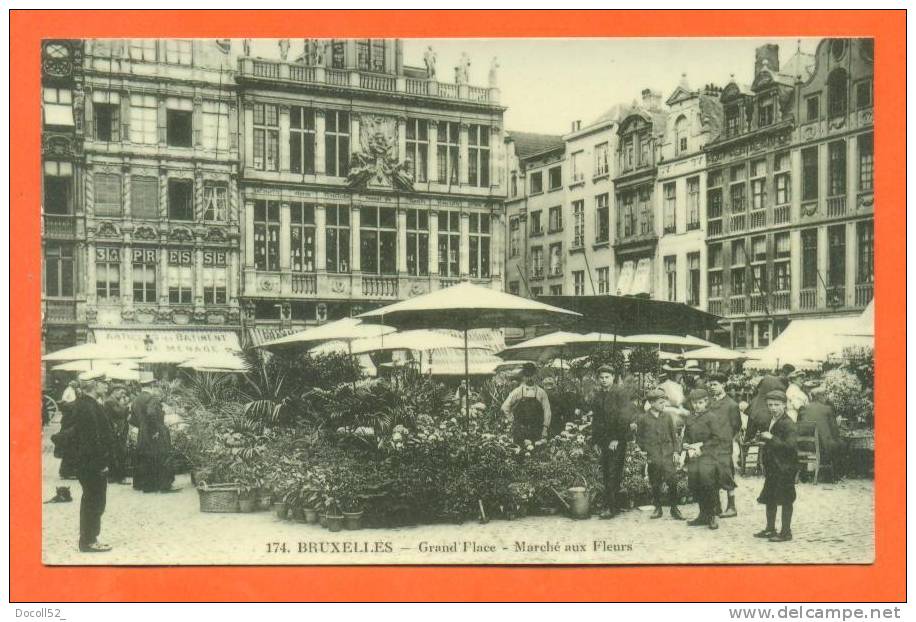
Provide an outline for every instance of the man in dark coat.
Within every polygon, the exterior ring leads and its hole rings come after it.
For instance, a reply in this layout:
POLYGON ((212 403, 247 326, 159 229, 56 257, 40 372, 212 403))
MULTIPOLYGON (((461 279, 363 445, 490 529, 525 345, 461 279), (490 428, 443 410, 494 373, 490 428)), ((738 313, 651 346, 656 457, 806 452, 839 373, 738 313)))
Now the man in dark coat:
POLYGON ((767 430, 771 417, 771 415, 767 407, 767 402, 766 395, 774 390, 785 391, 787 384, 781 377, 773 375, 765 375, 758 384, 756 389, 755 396, 750 403, 748 409, 748 420, 746 438, 753 439, 759 431, 767 430))
POLYGON ((667 484, 671 516, 677 520, 683 520, 678 505, 676 463, 678 459, 680 440, 672 416, 664 411, 668 403, 665 392, 660 389, 653 389, 646 394, 650 409, 640 413, 637 418, 637 444, 647 455, 647 470, 654 501, 655 509, 650 518, 657 519, 662 517, 662 483, 667 484))
POLYGON ((138 428, 136 454, 134 458, 134 469, 132 485, 135 490, 142 490, 149 485, 145 480, 149 471, 145 464, 141 464, 139 453, 140 447, 140 439, 147 439, 149 435, 146 424, 147 418, 146 414, 148 402, 154 397, 149 388, 150 381, 142 383, 141 389, 133 399, 130 405, 129 425, 138 428))
POLYGON ((108 552, 112 547, 97 541, 101 526, 101 517, 105 510, 107 490, 107 471, 113 444, 111 429, 102 402, 108 393, 107 383, 103 380, 97 380, 88 392, 92 395, 84 394, 77 398, 74 407, 73 437, 75 449, 75 465, 82 492, 80 507, 80 525, 79 550, 85 552, 108 552))
POLYGON ((621 387, 614 385, 614 377, 612 368, 608 366, 601 366, 598 371, 599 388, 591 400, 590 409, 593 416, 592 425, 592 441, 601 454, 600 462, 605 489, 605 498, 606 508, 600 516, 605 519, 613 518, 619 512, 618 501, 618 492, 624 467, 627 443, 632 431, 636 427, 635 420, 636 409, 629 394, 621 387))
POLYGON ((794 502, 796 498, 795 479, 798 467, 796 424, 786 415, 787 399, 784 391, 774 390, 766 394, 766 402, 771 415, 771 420, 767 429, 758 433, 758 437, 764 442, 762 459, 765 471, 764 486, 757 501, 766 506, 766 526, 762 531, 755 533, 755 537, 767 538, 772 542, 783 542, 792 540, 791 524, 794 502), (782 523, 780 532, 776 532, 775 523, 778 506, 782 506, 782 523))
POLYGON ((824 459, 832 462, 835 470, 841 461, 841 456, 843 445, 834 410, 826 401, 826 393, 822 387, 816 386, 811 388, 811 401, 800 411, 798 423, 814 423, 821 453, 824 459))
POLYGON ((708 392, 703 389, 694 389, 688 396, 691 412, 686 419, 683 449, 687 452, 688 483, 692 496, 698 501, 699 513, 695 519, 688 521, 688 526, 706 526, 713 530, 718 529, 716 505, 722 470, 718 458, 721 444, 730 441, 723 434, 723 429, 708 410, 708 392))
POLYGON ((124 483, 127 473, 129 425, 128 420, 129 401, 124 387, 114 387, 103 405, 112 430, 114 441, 108 477, 110 483, 124 483))
MULTIPOLYGON (((717 457, 722 468, 720 475, 720 487, 726 491, 727 497, 727 506, 725 511, 719 513, 719 518, 729 518, 737 516, 735 493, 736 484, 734 478, 735 467, 733 458, 734 440, 742 430, 742 422, 740 412, 737 404, 726 392, 727 377, 723 374, 712 374, 708 377, 706 385, 710 396, 709 412, 713 415, 717 426, 722 427, 718 435, 729 438, 729 442, 721 444, 717 449, 717 457)), ((717 493, 717 506, 721 507, 719 502, 717 493)))

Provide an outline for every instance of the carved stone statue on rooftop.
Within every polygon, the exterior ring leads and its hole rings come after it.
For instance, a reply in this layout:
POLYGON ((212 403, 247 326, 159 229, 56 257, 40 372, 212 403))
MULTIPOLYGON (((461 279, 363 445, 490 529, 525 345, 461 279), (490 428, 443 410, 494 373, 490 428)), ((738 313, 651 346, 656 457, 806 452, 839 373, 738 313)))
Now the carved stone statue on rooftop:
POLYGON ((290 39, 286 38, 287 39, 279 39, 278 44, 281 60, 286 61, 288 57, 290 48, 290 39))
POLYGON ((436 69, 437 55, 431 46, 427 46, 426 50, 424 53, 424 61, 428 79, 432 80, 436 79, 436 69))
POLYGON ((469 71, 471 63, 469 56, 466 52, 462 52, 460 57, 458 66, 456 68, 456 78, 455 80, 457 84, 468 84, 469 78, 469 71))
POLYGON ((242 40, 243 50, 243 55, 247 57, 247 56, 251 56, 251 39, 246 38, 242 40))
POLYGON ((491 61, 491 63, 488 78, 488 84, 490 88, 496 88, 498 81, 498 70, 500 66, 498 59, 494 56, 491 61))

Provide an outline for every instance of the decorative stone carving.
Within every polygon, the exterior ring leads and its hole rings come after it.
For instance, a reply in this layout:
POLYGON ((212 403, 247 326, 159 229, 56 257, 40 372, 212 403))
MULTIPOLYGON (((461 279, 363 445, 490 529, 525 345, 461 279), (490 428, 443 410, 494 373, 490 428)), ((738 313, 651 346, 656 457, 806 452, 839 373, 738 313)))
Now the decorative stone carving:
POLYGON ((381 115, 366 115, 361 118, 360 129, 360 152, 353 153, 348 178, 349 186, 356 188, 365 188, 368 184, 387 186, 402 190, 413 190, 413 181, 410 174, 410 159, 398 163, 397 152, 397 122, 395 118, 381 115))
POLYGON ((240 320, 240 309, 237 307, 230 307, 228 311, 228 323, 238 323, 240 320))
POLYGON ((95 235, 100 238, 120 238, 120 232, 116 226, 110 221, 104 221, 100 222, 95 235))
POLYGON ((136 311, 132 308, 121 308, 121 316, 123 320, 130 321, 134 321, 136 318, 136 311))
POLYGON ((259 283, 260 289, 264 291, 271 291, 273 288, 273 282, 269 279, 262 279, 259 283))
POLYGON ((287 60, 290 48, 290 39, 281 39, 278 41, 278 45, 280 53, 280 57, 283 62, 287 60))
POLYGON ((246 301, 244 305, 244 313, 246 321, 254 321, 256 314, 256 307, 254 301, 246 301))
POLYGON ((156 321, 160 322, 169 323, 173 322, 174 315, 174 311, 167 307, 161 307, 156 310, 155 315, 156 321))
POLYGON ((158 234, 153 227, 146 225, 140 225, 135 230, 133 234, 133 238, 139 240, 145 240, 154 241, 158 239, 158 234))
POLYGON ((498 70, 500 66, 498 58, 494 56, 491 60, 491 63, 488 76, 488 84, 489 88, 496 88, 498 85, 498 70))
POLYGON ((831 130, 840 130, 844 128, 846 124, 846 119, 845 115, 843 116, 834 118, 829 121, 829 126, 831 130))
POLYGON ((207 319, 207 312, 205 308, 201 307, 196 307, 193 312, 192 319, 196 322, 202 323, 206 323, 207 319))
POLYGON ((455 84, 468 84, 469 78, 469 71, 471 63, 469 56, 466 52, 462 52, 458 64, 455 68, 455 84))
POLYGON ((347 285, 343 280, 339 279, 333 279, 330 284, 331 291, 337 294, 341 294, 345 293, 347 289, 347 285))
POLYGON ((436 80, 436 69, 437 57, 436 53, 431 46, 427 46, 426 50, 424 53, 424 63, 426 67, 427 79, 432 80, 436 80))
POLYGON ((205 241, 210 242, 224 242, 228 240, 228 236, 226 232, 221 228, 213 227, 208 230, 206 234, 205 241))
POLYGON ((173 242, 193 242, 194 237, 190 229, 183 227, 178 227, 170 231, 169 236, 169 240, 173 242))
POLYGON ((69 158, 77 155, 80 148, 80 144, 74 141, 70 135, 50 133, 43 133, 42 150, 43 155, 60 158, 60 157, 69 158))
POLYGON ((857 200, 858 208, 868 208, 873 206, 874 202, 874 195, 870 193, 866 194, 859 195, 857 200))
POLYGON ((410 296, 418 296, 426 293, 426 288, 423 283, 419 282, 413 282, 410 288, 409 293, 410 296))
POLYGON ((85 310, 85 314, 87 323, 93 323, 97 320, 98 316, 98 309, 93 306, 87 306, 85 310))

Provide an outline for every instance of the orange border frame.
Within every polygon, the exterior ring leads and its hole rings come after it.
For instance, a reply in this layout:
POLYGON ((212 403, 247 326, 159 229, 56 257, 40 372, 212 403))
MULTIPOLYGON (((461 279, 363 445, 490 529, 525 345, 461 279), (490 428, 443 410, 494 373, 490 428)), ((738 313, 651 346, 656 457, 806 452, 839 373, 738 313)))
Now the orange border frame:
POLYGON ((450 11, 314 11, 307 16, 293 11, 11 11, 11 195, 11 397, 10 598, 14 601, 174 601, 493 600, 836 601, 905 601, 906 477, 906 423, 898 396, 905 385, 905 272, 900 266, 905 255, 906 11, 450 11), (41 564, 41 476, 38 409, 40 405, 40 246, 38 207, 40 200, 40 39, 52 37, 300 37, 304 35, 320 37, 342 36, 423 37, 729 36, 777 37, 838 35, 875 37, 880 66, 875 74, 877 172, 876 183, 882 209, 876 215, 877 351, 876 408, 878 412, 875 491, 876 563, 868 566, 620 567, 208 567, 148 568, 46 567, 41 564))

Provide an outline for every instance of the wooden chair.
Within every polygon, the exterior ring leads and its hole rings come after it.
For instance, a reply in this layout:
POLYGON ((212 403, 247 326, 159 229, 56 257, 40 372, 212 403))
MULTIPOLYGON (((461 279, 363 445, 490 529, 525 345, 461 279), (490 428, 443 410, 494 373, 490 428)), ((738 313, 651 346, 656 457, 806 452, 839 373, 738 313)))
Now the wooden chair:
POLYGON ((815 423, 802 422, 797 424, 797 452, 799 464, 799 470, 796 480, 800 479, 802 473, 814 472, 814 483, 818 483, 818 478, 821 465, 821 457, 820 446, 815 423))
POLYGON ((762 464, 760 460, 760 450, 763 445, 759 443, 753 442, 742 446, 741 465, 741 473, 746 476, 750 474, 758 475, 762 474, 762 464))

